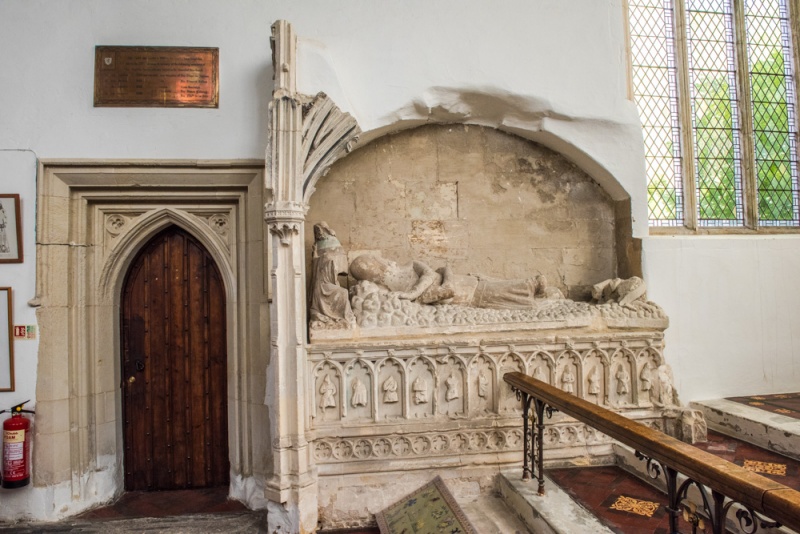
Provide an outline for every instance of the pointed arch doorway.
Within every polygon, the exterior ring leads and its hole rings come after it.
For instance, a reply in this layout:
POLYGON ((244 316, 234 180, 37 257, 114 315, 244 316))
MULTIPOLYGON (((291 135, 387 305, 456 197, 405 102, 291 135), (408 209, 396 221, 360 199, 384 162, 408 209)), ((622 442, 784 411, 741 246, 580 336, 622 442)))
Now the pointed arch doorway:
POLYGON ((150 491, 221 486, 229 483, 227 395, 226 293, 218 267, 204 246, 195 238, 177 226, 170 226, 151 239, 135 257, 125 278, 121 297, 121 362, 125 489, 150 491))

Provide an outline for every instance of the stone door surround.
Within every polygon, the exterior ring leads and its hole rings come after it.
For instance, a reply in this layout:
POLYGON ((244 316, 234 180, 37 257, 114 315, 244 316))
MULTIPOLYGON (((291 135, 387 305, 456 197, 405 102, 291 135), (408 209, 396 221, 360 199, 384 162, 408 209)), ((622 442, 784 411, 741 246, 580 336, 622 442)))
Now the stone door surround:
POLYGON ((267 354, 259 349, 261 339, 268 336, 266 321, 267 296, 263 209, 263 162, 96 162, 43 161, 39 166, 37 202, 37 294, 30 304, 36 306, 41 335, 38 359, 34 486, 55 487, 56 507, 75 511, 112 498, 122 491, 122 441, 120 373, 120 300, 124 277, 138 251, 157 233, 173 224, 192 235, 205 247, 218 265, 225 290, 228 365, 228 434, 232 495, 247 501, 254 473, 263 474, 269 455, 254 454, 253 444, 269 440, 262 422, 269 419, 264 401, 267 354))

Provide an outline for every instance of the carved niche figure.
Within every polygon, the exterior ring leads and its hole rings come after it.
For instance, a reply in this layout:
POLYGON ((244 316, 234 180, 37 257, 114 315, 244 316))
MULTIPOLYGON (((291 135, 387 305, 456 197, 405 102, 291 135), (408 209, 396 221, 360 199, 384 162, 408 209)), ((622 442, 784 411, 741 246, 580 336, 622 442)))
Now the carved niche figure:
POLYGON ((646 392, 650 392, 652 388, 652 373, 651 369, 650 364, 646 362, 643 367, 640 376, 641 389, 646 392))
POLYGON ((533 376, 536 379, 547 383, 548 382, 548 378, 544 370, 544 366, 537 366, 534 371, 533 376))
POLYGON ((628 395, 630 388, 630 375, 625 366, 621 364, 615 376, 617 381, 617 395, 628 395))
POLYGON ((592 395, 599 395, 601 391, 600 384, 600 378, 598 370, 598 367, 595 366, 588 377, 589 386, 588 384, 588 393, 592 395))
POLYGON ((557 288, 548 287, 544 276, 518 280, 500 280, 474 275, 455 275, 448 266, 435 271, 425 263, 416 260, 404 266, 372 254, 364 254, 356 258, 350 265, 350 274, 357 280, 371 282, 398 295, 402 299, 413 301, 423 304, 450 304, 480 308, 501 309, 524 309, 533 307, 535 298, 564 298, 557 288))
POLYGON ((674 404, 674 396, 671 372, 670 368, 666 365, 660 365, 657 372, 659 387, 658 399, 661 406, 668 406, 674 404))
POLYGON ((479 397, 484 398, 488 395, 488 389, 489 381, 486 375, 485 371, 481 371, 478 376, 478 393, 479 397))
POLYGON ((352 384, 352 397, 351 404, 354 408, 367 405, 367 392, 365 384, 357 377, 355 377, 352 384))
POLYGON ((428 388, 427 383, 422 377, 418 376, 412 383, 412 389, 414 393, 414 400, 415 404, 424 404, 428 402, 428 388))
POLYGON ((337 327, 346 327, 354 323, 355 318, 350 305, 347 289, 338 284, 338 275, 347 275, 347 259, 346 254, 334 232, 324 221, 314 225, 315 242, 313 249, 311 295, 309 309, 310 319, 318 327, 332 326, 337 327))
POLYGON ((628 305, 636 301, 646 301, 646 285, 643 279, 635 276, 627 279, 613 278, 615 279, 608 279, 593 286, 592 291, 592 297, 595 302, 600 304, 612 302, 616 302, 623 306, 628 305))
POLYGON ((561 380, 562 386, 562 390, 568 393, 573 394, 575 393, 574 385, 576 378, 574 374, 569 366, 566 366, 562 374, 561 380))
POLYGON ((384 403, 393 403, 398 402, 399 399, 397 391, 398 387, 397 381, 391 375, 383 384, 383 389, 384 393, 383 398, 384 403))
POLYGON ((327 407, 336 407, 336 402, 334 397, 337 391, 335 386, 331 380, 330 375, 326 374, 321 385, 319 390, 321 397, 319 406, 324 411, 327 407))
POLYGON ((458 380, 452 372, 445 381, 446 389, 445 400, 448 401, 454 400, 459 398, 460 394, 458 380))

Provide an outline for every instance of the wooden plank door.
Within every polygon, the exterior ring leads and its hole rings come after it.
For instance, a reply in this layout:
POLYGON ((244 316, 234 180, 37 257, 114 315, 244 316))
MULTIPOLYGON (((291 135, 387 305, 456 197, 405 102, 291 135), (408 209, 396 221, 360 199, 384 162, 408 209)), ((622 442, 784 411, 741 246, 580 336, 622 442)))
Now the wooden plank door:
POLYGON ((229 484, 227 415, 227 359, 225 292, 218 268, 206 249, 193 237, 174 225, 154 237, 135 258, 127 274, 123 289, 121 307, 121 352, 125 486, 126 490, 161 490, 210 487, 229 484))

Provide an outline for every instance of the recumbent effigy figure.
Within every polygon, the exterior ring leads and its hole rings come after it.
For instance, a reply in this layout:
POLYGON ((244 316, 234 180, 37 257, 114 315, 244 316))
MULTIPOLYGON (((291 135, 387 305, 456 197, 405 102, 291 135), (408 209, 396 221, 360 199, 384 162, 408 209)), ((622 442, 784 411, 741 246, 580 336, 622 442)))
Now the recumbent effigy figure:
POLYGON ((545 322, 553 324, 570 322, 588 325, 595 316, 607 316, 613 318, 663 318, 662 309, 646 300, 646 287, 642 278, 610 279, 593 286, 593 303, 567 300, 558 288, 549 286, 543 274, 522 279, 506 280, 471 274, 455 274, 449 266, 435 270, 424 262, 415 260, 402 264, 386 259, 377 254, 361 254, 347 266, 347 256, 333 230, 323 221, 314 226, 315 238, 309 313, 310 331, 391 327, 442 327, 545 322), (348 290, 339 284, 339 275, 348 274, 357 282, 348 290))
POLYGON ((350 274, 355 280, 372 282, 382 288, 396 294, 399 298, 423 304, 450 304, 477 308, 500 309, 527 309, 533 307, 536 299, 548 298, 553 299, 564 299, 558 288, 548 287, 545 277, 541 275, 527 279, 513 280, 500 280, 478 275, 457 275, 448 267, 435 270, 419 260, 403 265, 372 254, 365 254, 356 258, 350 265, 350 274))

